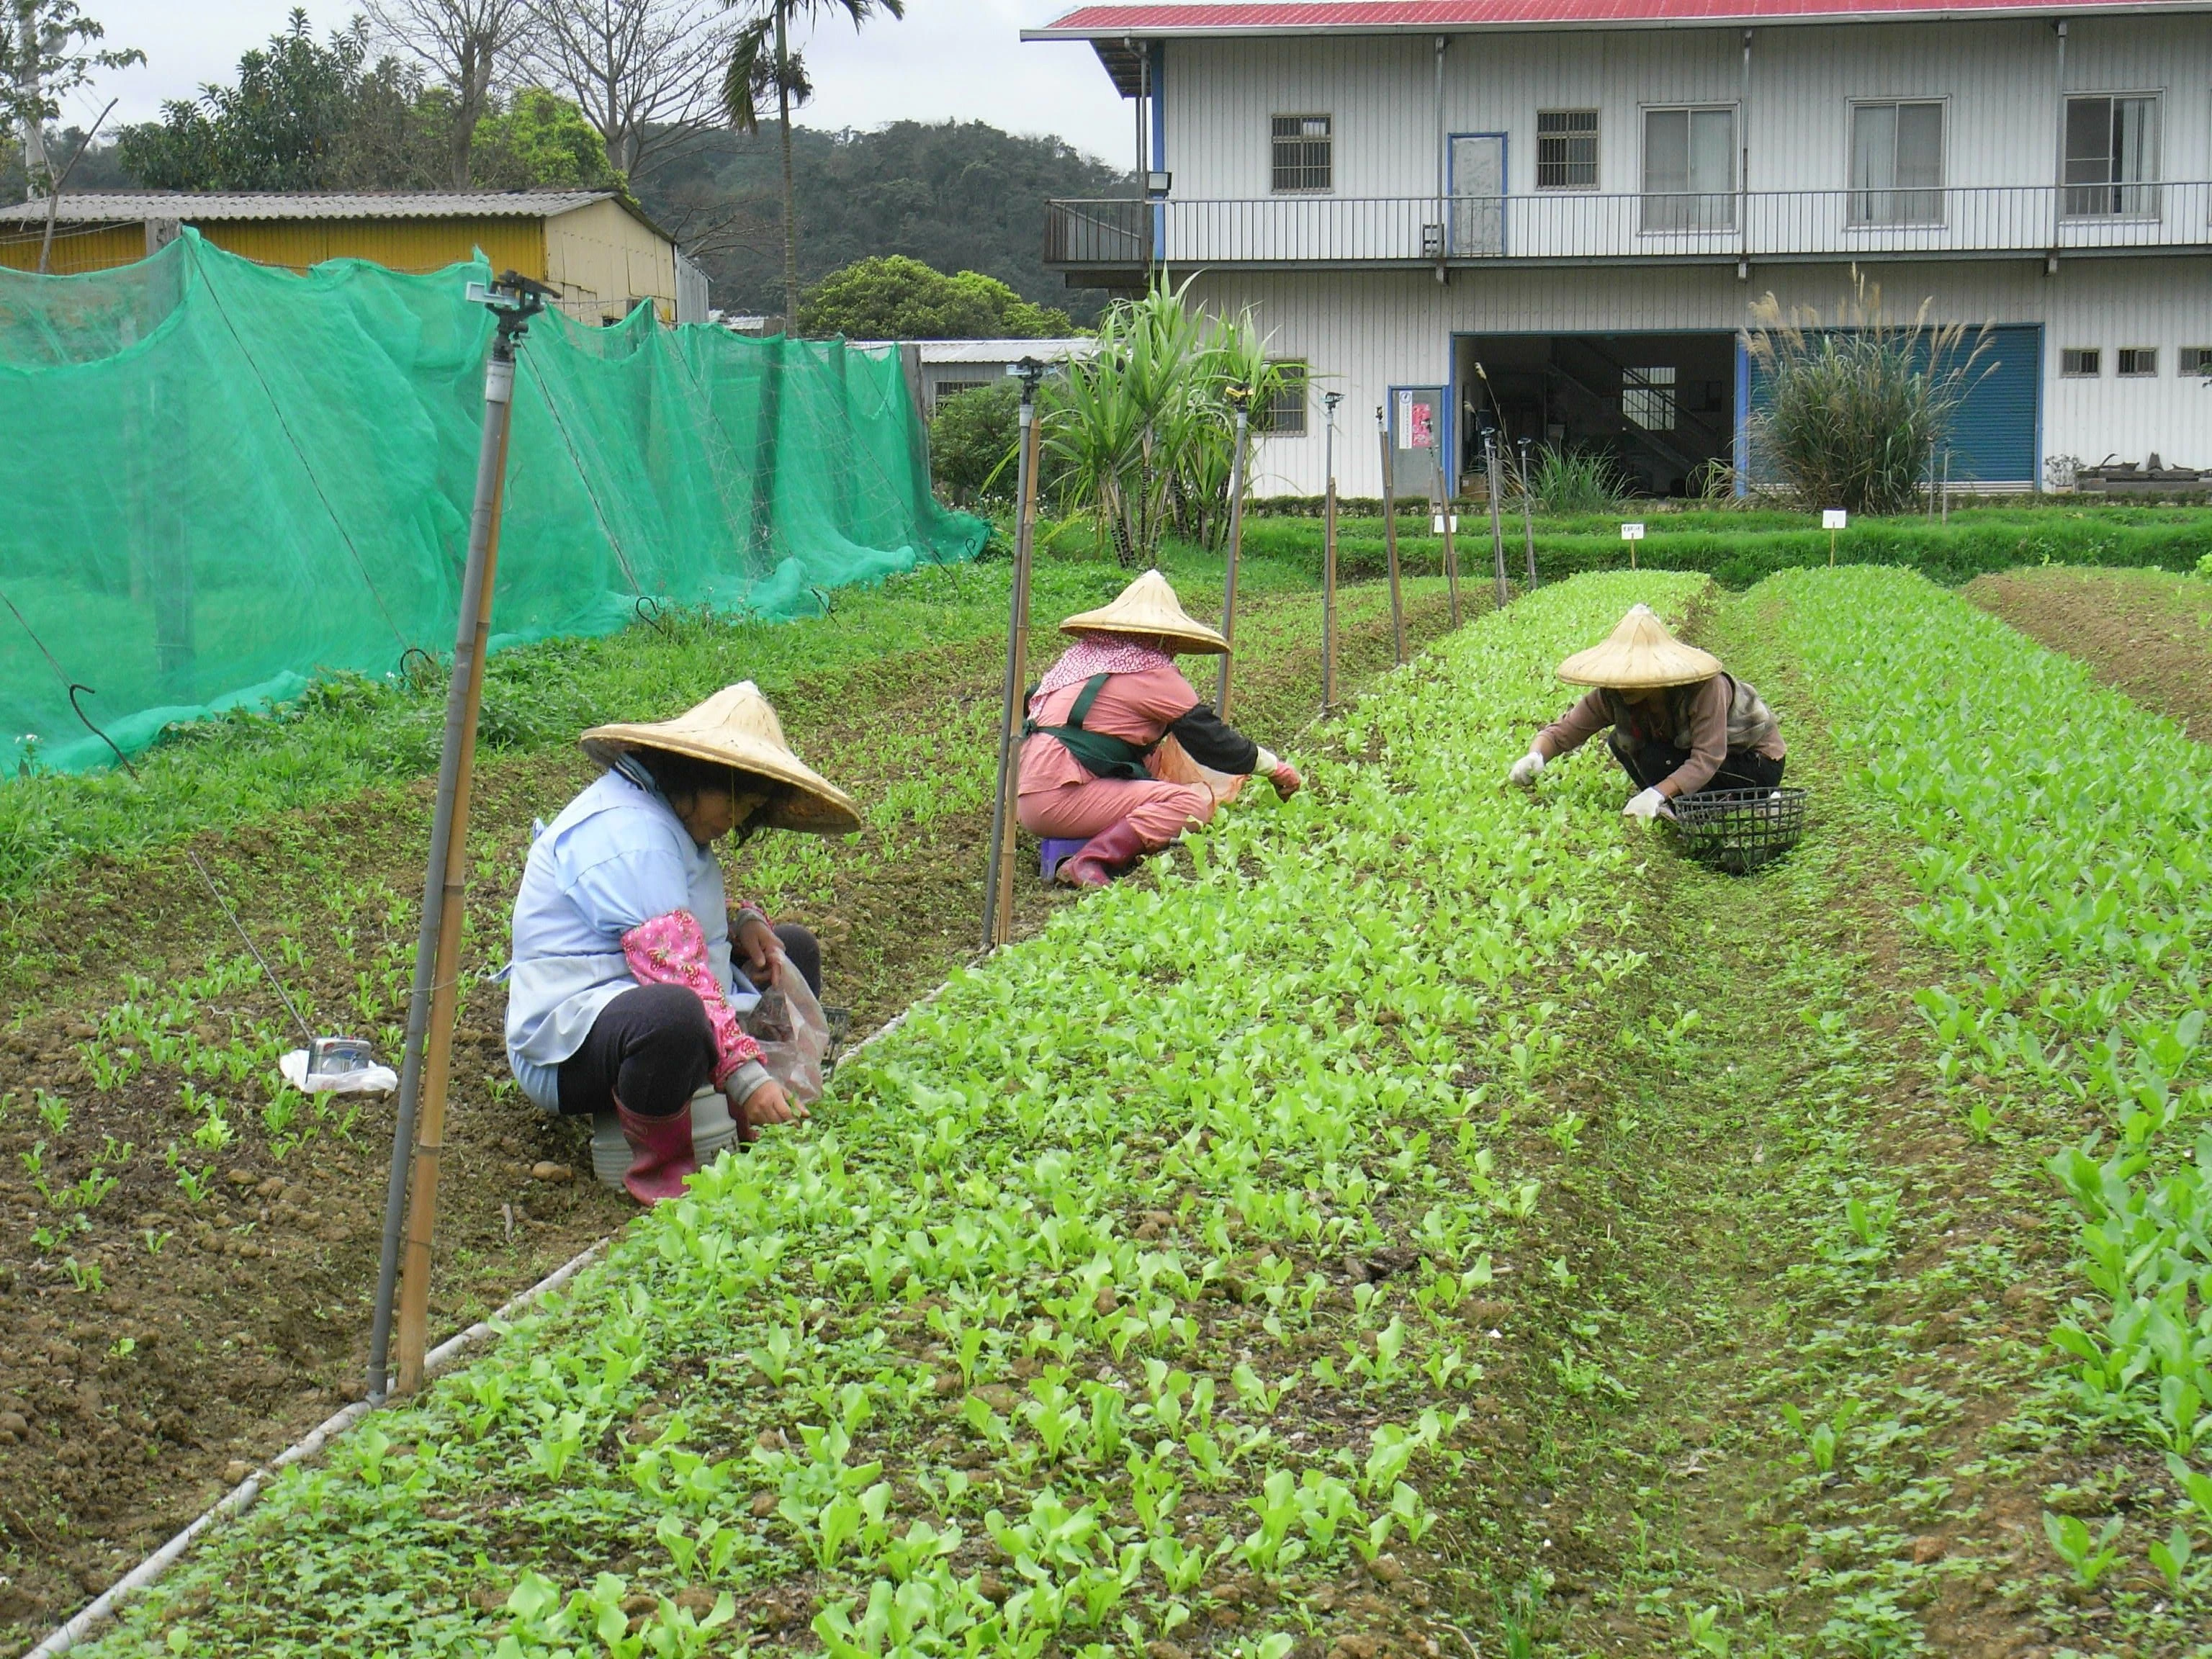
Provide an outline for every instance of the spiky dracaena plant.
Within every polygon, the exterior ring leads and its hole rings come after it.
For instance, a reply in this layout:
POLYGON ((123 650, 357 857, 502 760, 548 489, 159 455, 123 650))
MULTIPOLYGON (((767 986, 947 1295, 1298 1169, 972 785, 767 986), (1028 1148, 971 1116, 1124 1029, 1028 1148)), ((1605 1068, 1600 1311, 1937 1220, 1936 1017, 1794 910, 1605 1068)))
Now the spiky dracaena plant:
POLYGON ((1263 408, 1282 383, 1282 371, 1265 359, 1264 343, 1248 313, 1224 322, 1188 303, 1188 280, 1179 288, 1158 283, 1141 298, 1116 304, 1101 319, 1095 353, 1087 362, 1070 362, 1065 380, 1048 386, 1043 398, 1042 442, 1060 479, 1062 509, 1091 518, 1101 541, 1110 541, 1124 566, 1139 569, 1156 562, 1160 540, 1171 527, 1210 541, 1224 519, 1235 428, 1229 390, 1234 385, 1249 389, 1254 408, 1263 408))
POLYGON ((1992 365, 1985 363, 1989 329, 1929 321, 1932 300, 1924 300, 1908 323, 1884 313, 1880 288, 1854 267, 1852 291, 1831 322, 1809 307, 1784 309, 1771 293, 1753 304, 1746 347, 1766 378, 1768 398, 1749 422, 1753 472, 1780 484, 1808 507, 1839 507, 1870 514, 1912 509, 1966 394, 1992 365))

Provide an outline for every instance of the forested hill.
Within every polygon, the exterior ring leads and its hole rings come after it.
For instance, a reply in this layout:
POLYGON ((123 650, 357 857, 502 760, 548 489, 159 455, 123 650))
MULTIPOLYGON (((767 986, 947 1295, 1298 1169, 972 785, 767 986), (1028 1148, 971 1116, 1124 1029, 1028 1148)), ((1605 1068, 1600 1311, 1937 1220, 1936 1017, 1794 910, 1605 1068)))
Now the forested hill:
MULTIPOLYGON (((1130 177, 1054 138, 1012 135, 981 122, 930 124, 900 120, 872 132, 828 132, 798 126, 793 136, 801 285, 866 256, 904 253, 950 274, 967 268, 997 277, 1031 301, 1060 307, 1082 322, 1094 319, 1106 296, 1097 291, 1070 289, 1042 263, 1044 203, 1052 197, 1115 196, 1130 189, 1130 177)), ((756 137, 720 130, 702 135, 634 185, 642 204, 708 270, 714 305, 725 311, 779 313, 782 311, 779 137, 771 122, 756 137)))

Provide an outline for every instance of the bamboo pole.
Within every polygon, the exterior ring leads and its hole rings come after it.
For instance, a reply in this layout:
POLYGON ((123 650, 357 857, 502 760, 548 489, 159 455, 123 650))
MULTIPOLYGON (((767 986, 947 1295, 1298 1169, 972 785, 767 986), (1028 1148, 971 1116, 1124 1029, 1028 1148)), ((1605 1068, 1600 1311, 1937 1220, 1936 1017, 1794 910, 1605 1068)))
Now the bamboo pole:
POLYGON ((1387 566, 1392 615, 1395 661, 1401 665, 1407 659, 1399 555, 1395 520, 1395 469, 1390 435, 1382 409, 1377 408, 1376 416, 1382 457, 1382 477, 1387 566))
POLYGON ((1498 606, 1502 611, 1510 603, 1510 584, 1503 547, 1499 499, 1500 475, 1495 430, 1485 433, 1485 449, 1498 606))
POLYGON ((390 1389, 410 1395, 421 1388, 427 1337, 428 1286, 453 1032, 458 1000, 472 765, 495 579, 517 348, 546 292, 509 272, 495 288, 471 293, 491 307, 498 324, 486 371, 484 420, 449 689, 395 1131, 368 1376, 368 1398, 380 1401, 390 1389), (398 1278, 398 1376, 390 1374, 395 1274, 398 1278))
MULTIPOLYGON (((1232 386, 1229 394, 1235 409, 1235 430, 1230 492, 1230 504, 1224 593, 1220 630, 1233 649, 1238 565, 1241 546, 1249 410, 1249 390, 1232 386)), ((1231 652, 1224 652, 1219 659, 1215 712, 1224 720, 1229 717, 1231 682, 1231 652)))
POLYGON ((1336 647, 1337 520, 1337 489, 1334 465, 1334 443, 1336 428, 1336 411, 1343 394, 1333 391, 1323 394, 1326 413, 1325 445, 1326 490, 1324 520, 1322 681, 1322 709, 1325 715, 1334 704, 1336 647))
POLYGON ((1032 358, 1020 364, 1023 390, 1018 417, 1016 550, 1011 596, 1009 635, 1003 690, 999 760, 985 902, 984 944, 987 949, 1006 943, 1012 936, 1014 855, 1018 838, 1015 821, 1018 781, 1017 735, 1023 719, 1022 696, 1025 683, 1038 435, 1034 399, 1042 366, 1032 358))

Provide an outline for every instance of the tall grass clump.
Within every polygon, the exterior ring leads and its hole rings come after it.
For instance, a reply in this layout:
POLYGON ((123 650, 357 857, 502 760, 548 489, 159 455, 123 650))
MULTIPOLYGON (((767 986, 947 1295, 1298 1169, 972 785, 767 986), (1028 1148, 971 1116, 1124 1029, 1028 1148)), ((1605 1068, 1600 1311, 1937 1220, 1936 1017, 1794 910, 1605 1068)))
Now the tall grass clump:
POLYGON ((1852 291, 1830 324, 1808 307, 1784 311, 1772 292, 1753 304, 1747 349, 1767 380, 1768 398, 1751 417, 1751 442, 1758 470, 1809 508, 1841 507, 1865 515, 1911 511, 1933 472, 1936 450, 1946 441, 1965 395, 1990 366, 1983 364, 1988 330, 1929 321, 1932 300, 1924 301, 1910 322, 1899 322, 1883 313, 1880 288, 1855 270, 1852 291))
POLYGON ((1234 447, 1233 393, 1249 394, 1252 410, 1264 410, 1283 386, 1283 370, 1271 363, 1250 311, 1221 319, 1188 303, 1188 280, 1179 289, 1159 282, 1142 298, 1119 302, 1105 313, 1097 330, 1097 350, 1088 362, 1069 363, 1065 379, 1048 385, 1042 397, 1041 441, 1064 514, 1091 520, 1101 542, 1111 544, 1124 567, 1141 569, 1155 562, 1161 541, 1170 531, 1211 547, 1224 529, 1234 447))
POLYGON ((1535 452, 1524 482, 1527 491, 1540 510, 1553 514, 1602 514, 1611 512, 1627 494, 1626 481, 1611 458, 1604 453, 1547 445, 1535 452))

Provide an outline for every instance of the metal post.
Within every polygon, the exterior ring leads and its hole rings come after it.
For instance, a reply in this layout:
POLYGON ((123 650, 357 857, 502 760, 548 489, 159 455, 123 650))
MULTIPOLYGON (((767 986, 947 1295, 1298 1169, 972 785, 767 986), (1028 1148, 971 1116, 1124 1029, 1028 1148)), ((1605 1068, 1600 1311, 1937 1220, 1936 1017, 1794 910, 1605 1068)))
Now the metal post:
POLYGON ((1948 513, 1948 473, 1950 453, 1948 445, 1943 451, 1940 496, 1941 501, 1941 524, 1947 527, 1948 513))
POLYGON ((1501 484, 1496 429, 1485 430, 1484 438, 1498 606, 1502 611, 1510 603, 1510 585, 1503 548, 1499 495, 1501 484))
POLYGON ((1395 507, 1395 468, 1390 434, 1382 408, 1377 407, 1376 417, 1382 454, 1382 475, 1386 553, 1396 664, 1403 665, 1407 658, 1395 507))
MULTIPOLYGON (((1241 545, 1249 393, 1249 387, 1231 386, 1226 395, 1234 410, 1234 447, 1230 487, 1230 506, 1224 602, 1220 631, 1233 648, 1238 564, 1241 545)), ((1230 708, 1231 654, 1224 651, 1218 663, 1216 713, 1226 720, 1230 708)))
POLYGON ((1043 367, 1036 359, 1026 357, 1017 368, 1024 384, 1018 416, 1016 550, 1011 595, 1009 637, 1004 678, 997 779, 985 900, 984 945, 987 949, 1006 943, 1012 935, 1013 854, 1018 839, 1014 820, 1018 781, 1016 735, 1023 718, 1021 702, 1024 688, 1038 436, 1034 399, 1043 367))
POLYGON ((1533 592, 1538 587, 1538 576, 1533 537, 1533 520, 1528 466, 1529 461, 1530 440, 1524 436, 1518 441, 1520 464, 1519 482, 1524 522, 1524 549, 1526 556, 1528 591, 1533 592))
POLYGON ((489 289, 471 284, 470 298, 491 306, 498 324, 486 372, 484 420, 443 735, 392 1151, 368 1379, 368 1398, 380 1403, 393 1384, 389 1360, 404 1223, 406 1283, 398 1286, 399 1392, 410 1393, 420 1387, 427 1322, 428 1283, 451 1041, 458 991, 471 775, 493 596, 517 346, 551 290, 509 271, 489 289))
POLYGON ((1337 488, 1334 465, 1334 442, 1336 428, 1336 411, 1344 394, 1333 391, 1324 393, 1326 417, 1325 454, 1326 488, 1324 517, 1322 694, 1322 700, 1324 715, 1334 704, 1336 643, 1335 610, 1337 568, 1337 488))

